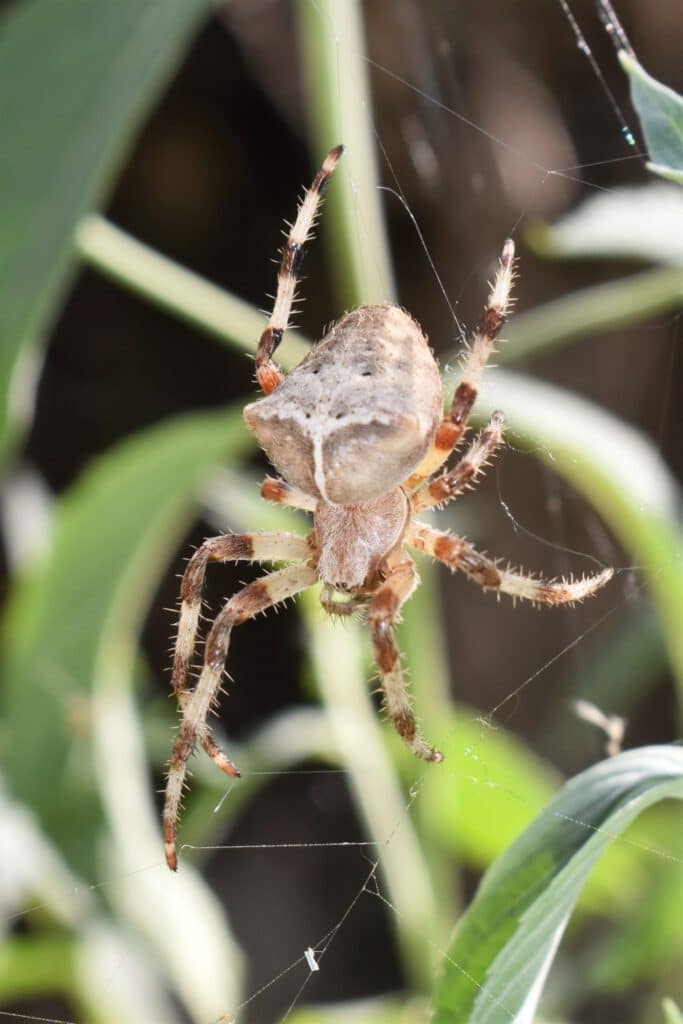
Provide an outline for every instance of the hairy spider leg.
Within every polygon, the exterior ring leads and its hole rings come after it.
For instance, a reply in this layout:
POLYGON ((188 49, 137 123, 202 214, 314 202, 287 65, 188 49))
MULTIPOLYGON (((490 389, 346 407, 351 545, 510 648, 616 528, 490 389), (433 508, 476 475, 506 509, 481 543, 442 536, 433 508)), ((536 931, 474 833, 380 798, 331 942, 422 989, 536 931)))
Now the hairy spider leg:
POLYGON ((309 559, 312 551, 306 538, 283 532, 225 535, 207 539, 197 550, 188 562, 182 580, 180 592, 181 603, 172 674, 172 687, 181 704, 187 689, 187 677, 194 649, 202 604, 202 594, 207 565, 212 562, 223 563, 241 561, 292 561, 309 559))
POLYGON ((316 510, 317 502, 316 498, 278 478, 266 477, 261 486, 261 496, 269 502, 291 508, 312 512, 316 510))
POLYGON ((466 429, 470 414, 478 393, 479 382, 493 349, 497 337, 507 317, 511 304, 511 290, 514 277, 514 242, 508 238, 503 246, 499 268, 490 293, 487 306, 469 345, 460 380, 454 393, 449 413, 443 418, 437 431, 433 445, 423 462, 409 479, 406 486, 410 489, 417 487, 446 461, 466 429))
MULTIPOLYGON (((218 696, 233 627, 280 603, 316 582, 316 573, 309 565, 293 565, 268 574, 243 588, 226 603, 212 625, 206 641, 204 663, 196 688, 185 695, 182 720, 172 750, 167 780, 163 817, 165 850, 168 867, 175 871, 177 867, 176 840, 177 821, 188 761, 197 741, 203 742, 208 733, 207 718, 218 696)), ((210 755, 217 751, 223 760, 228 761, 210 737, 204 745, 210 755)), ((285 557, 281 552, 278 557, 285 557)))
POLYGON ((472 544, 456 535, 414 522, 409 525, 405 542, 417 550, 424 552, 447 565, 452 571, 459 570, 484 589, 491 589, 517 598, 551 606, 580 602, 598 591, 613 577, 613 569, 607 568, 596 574, 576 579, 560 578, 549 580, 534 577, 501 566, 497 561, 478 551, 472 544))
POLYGON ((492 457, 502 440, 504 428, 504 418, 501 412, 495 412, 487 426, 480 433, 453 468, 426 482, 412 495, 413 512, 417 512, 436 506, 441 507, 461 494, 475 483, 485 467, 490 463, 492 457))
POLYGON ((420 582, 412 559, 404 553, 389 560, 390 567, 387 577, 374 594, 370 603, 367 616, 374 647, 375 659, 379 668, 386 709, 399 735, 414 755, 426 761, 439 762, 443 760, 443 755, 428 744, 418 731, 412 710, 400 661, 400 653, 394 638, 394 628, 402 606, 410 597, 420 582))
POLYGON ((298 209, 297 216, 282 252, 274 307, 269 322, 260 339, 255 359, 257 382, 266 395, 275 390, 283 380, 283 374, 271 358, 280 343, 287 328, 304 254, 304 245, 313 227, 316 213, 322 192, 344 151, 344 147, 340 145, 331 150, 326 157, 311 186, 305 193, 298 209))

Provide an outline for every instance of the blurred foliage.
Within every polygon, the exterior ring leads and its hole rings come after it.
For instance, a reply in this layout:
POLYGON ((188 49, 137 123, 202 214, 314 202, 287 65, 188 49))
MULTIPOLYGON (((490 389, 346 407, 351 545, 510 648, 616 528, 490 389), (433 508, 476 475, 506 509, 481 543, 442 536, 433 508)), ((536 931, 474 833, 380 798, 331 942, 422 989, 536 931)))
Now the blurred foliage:
POLYGON ((102 202, 129 149, 134 131, 177 65, 186 45, 210 7, 209 0, 169 0, 162 6, 148 0, 122 0, 112 5, 80 0, 48 5, 41 0, 24 0, 4 15, 0 45, 0 117, 4 125, 12 125, 11 139, 5 139, 0 160, 0 190, 4 212, 0 244, 0 278, 4 286, 0 314, 1 355, 0 360, 0 457, 5 457, 20 428, 30 422, 35 372, 30 372, 40 359, 40 346, 53 321, 75 269, 73 234, 79 216, 102 202))
POLYGON ((49 556, 17 586, 7 620, 5 714, 10 738, 6 768, 12 791, 29 805, 75 869, 89 877, 97 875, 93 838, 102 825, 99 786, 92 754, 95 671, 104 642, 117 646, 121 641, 111 631, 136 629, 168 552, 187 521, 193 496, 209 470, 228 457, 234 459, 247 444, 240 414, 220 412, 169 423, 132 439, 94 465, 58 504, 49 556), (68 799, 58 805, 35 765, 36 746, 49 765, 52 781, 68 799), (121 501, 126 494, 136 496, 134 501, 121 501), (105 537, 100 524, 107 522, 105 537))
MULTIPOLYGON (((436 965, 448 948, 435 998, 438 1021, 530 1020, 559 940, 590 870, 607 847, 576 912, 568 970, 580 975, 560 1010, 569 1015, 590 995, 640 984, 659 986, 683 955, 680 810, 666 803, 636 822, 626 843, 612 842, 644 806, 680 792, 680 749, 651 747, 624 753, 568 782, 528 742, 453 700, 434 581, 428 566, 401 630, 420 716, 448 756, 443 772, 430 771, 410 757, 378 716, 368 691, 369 651, 361 630, 331 626, 310 594, 299 602, 307 653, 301 686, 311 682, 321 708, 282 712, 242 742, 237 756, 246 773, 233 799, 216 804, 223 783, 197 763, 181 873, 172 879, 163 865, 153 790, 167 754, 157 723, 172 725, 172 711, 147 704, 141 632, 156 586, 200 503, 231 529, 288 527, 292 517, 264 505, 244 464, 253 451, 237 408, 180 416, 112 446, 56 502, 47 551, 13 581, 5 622, 2 748, 13 810, 4 807, 0 822, 7 881, 0 888, 7 933, 0 954, 0 997, 6 1006, 56 996, 84 1021, 181 1021, 181 1012, 202 1024, 240 1006, 245 996, 241 956, 219 894, 192 867, 193 849, 219 842, 260 796, 263 765, 275 772, 309 761, 343 769, 365 835, 378 851, 369 879, 381 880, 404 976, 415 996, 292 1012, 298 1024, 414 1020, 424 1012, 436 965), (479 872, 493 864, 449 946, 450 931, 468 897, 460 867, 479 872), (577 937, 584 935, 594 954, 591 970, 582 970, 577 937), (589 928, 602 918, 617 921, 619 931, 593 938, 589 928), (36 901, 25 935, 11 935, 13 925, 36 901), (222 498, 213 486, 226 462, 233 468, 222 498), (88 891, 84 906, 58 895, 88 891), (671 862, 660 865, 652 849, 670 851, 671 862)), ((18 128, 4 140, 0 171, 2 310, 2 452, 11 460, 34 407, 36 374, 27 372, 68 292, 77 256, 122 285, 240 352, 252 352, 262 318, 251 306, 114 227, 99 213, 143 117, 171 76, 210 6, 207 0, 122 0, 113 5, 87 0, 21 0, 5 13, 0 42, 0 107, 18 128)), ((664 662, 662 635, 682 694, 680 491, 657 451, 638 432, 567 391, 501 370, 481 404, 500 401, 511 423, 510 435, 547 460, 602 516, 625 548, 627 562, 647 565, 657 618, 616 630, 585 673, 613 691, 627 681, 634 705, 664 662)), ((360 4, 297 4, 296 15, 316 154, 340 140, 350 145, 349 164, 331 185, 333 288, 348 306, 388 298, 392 277, 380 196, 360 4)), ((535 230, 536 243, 554 256, 616 254, 656 261, 654 270, 573 293, 516 318, 507 361, 683 305, 680 244, 666 228, 680 207, 680 191, 662 186, 601 195, 554 227, 535 230)), ((674 180, 680 172, 680 98, 625 61, 652 160, 674 180)), ((283 345, 283 365, 294 365, 308 345, 294 334, 283 345)), ((667 1024, 681 1018, 669 999, 667 1024)))
POLYGON ((683 1015, 673 1001, 669 999, 665 999, 663 1005, 665 1020, 665 1024, 682 1024, 683 1020, 683 1015))

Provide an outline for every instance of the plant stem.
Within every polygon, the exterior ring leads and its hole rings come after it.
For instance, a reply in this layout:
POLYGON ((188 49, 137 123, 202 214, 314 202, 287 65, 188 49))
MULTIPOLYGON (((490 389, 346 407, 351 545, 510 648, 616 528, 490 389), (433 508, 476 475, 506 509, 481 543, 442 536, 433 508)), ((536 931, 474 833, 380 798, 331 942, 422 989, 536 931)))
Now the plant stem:
MULTIPOLYGON (((82 259, 112 279, 226 344, 243 351, 254 352, 264 323, 264 316, 248 303, 178 264, 137 240, 99 215, 90 215, 80 222, 76 235, 76 243, 82 259)), ((659 267, 618 281, 584 289, 548 303, 531 312, 514 317, 505 333, 510 343, 501 347, 498 357, 499 363, 510 363, 530 358, 584 335, 631 325, 658 313, 674 311, 683 305, 683 270, 659 267)), ((310 344, 298 331, 288 331, 277 358, 287 370, 297 364, 307 352, 310 344)))
POLYGON ((375 137, 361 6, 358 0, 318 0, 314 3, 295 3, 307 95, 310 99, 310 121, 316 154, 320 157, 333 146, 343 142, 347 148, 346 156, 336 175, 339 179, 330 193, 326 235, 338 303, 343 310, 361 305, 395 301, 395 286, 380 197, 375 137))
MULTIPOLYGON (((101 216, 92 213, 79 223, 75 237, 77 249, 84 260, 114 280, 223 342, 247 352, 254 352, 266 320, 253 306, 176 263, 123 231, 101 216)), ((295 331, 288 331, 277 357, 287 368, 296 364, 308 352, 308 343, 295 331)))
POLYGON ((325 706, 337 750, 348 774, 355 801, 377 846, 371 860, 378 859, 387 888, 387 896, 395 912, 392 918, 407 971, 418 990, 430 990, 433 978, 432 945, 434 941, 437 917, 437 903, 428 868, 410 816, 410 808, 383 743, 377 715, 370 699, 364 668, 363 648, 356 624, 350 621, 342 628, 323 613, 314 593, 302 594, 301 605, 308 630, 316 682, 325 706))
POLYGON ((502 346, 498 354, 498 363, 509 363, 526 359, 560 346, 578 337, 631 325, 656 314, 678 310, 683 306, 683 268, 657 268, 604 284, 583 289, 543 305, 528 313, 515 316, 504 334, 511 344, 502 346))

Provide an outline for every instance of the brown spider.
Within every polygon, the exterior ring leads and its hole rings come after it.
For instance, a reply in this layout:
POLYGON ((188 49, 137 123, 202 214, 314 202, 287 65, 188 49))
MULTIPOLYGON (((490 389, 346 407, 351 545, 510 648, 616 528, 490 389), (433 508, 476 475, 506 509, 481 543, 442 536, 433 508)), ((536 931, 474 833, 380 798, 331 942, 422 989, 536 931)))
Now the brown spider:
POLYGON ((170 760, 164 811, 164 834, 167 865, 176 870, 176 828, 187 763, 198 742, 225 773, 236 778, 240 772, 212 740, 206 718, 218 699, 232 628, 321 580, 321 601, 326 610, 339 613, 365 608, 383 688, 386 709, 399 735, 418 758, 439 763, 444 757, 421 737, 412 712, 394 636, 400 610, 420 582, 407 548, 423 551, 487 589, 547 605, 573 603, 593 594, 613 576, 611 568, 586 578, 545 580, 505 568, 457 535, 437 530, 415 518, 416 513, 452 500, 472 485, 502 440, 504 419, 498 411, 452 468, 439 471, 463 436, 477 393, 478 383, 510 305, 514 244, 506 240, 487 307, 472 338, 449 412, 443 417, 443 393, 438 367, 420 327, 403 309, 389 305, 363 307, 347 313, 286 378, 271 359, 287 327, 306 240, 312 228, 320 195, 343 152, 341 145, 329 153, 302 202, 282 254, 273 313, 256 350, 256 378, 266 397, 245 407, 245 420, 283 479, 266 478, 261 491, 266 500, 314 513, 314 529, 305 537, 282 532, 219 536, 206 540, 189 561, 181 586, 181 605, 172 680, 182 717, 170 760), (200 615, 204 577, 208 563, 239 560, 294 563, 258 578, 227 601, 208 631, 202 670, 195 688, 189 691, 187 681, 200 615))

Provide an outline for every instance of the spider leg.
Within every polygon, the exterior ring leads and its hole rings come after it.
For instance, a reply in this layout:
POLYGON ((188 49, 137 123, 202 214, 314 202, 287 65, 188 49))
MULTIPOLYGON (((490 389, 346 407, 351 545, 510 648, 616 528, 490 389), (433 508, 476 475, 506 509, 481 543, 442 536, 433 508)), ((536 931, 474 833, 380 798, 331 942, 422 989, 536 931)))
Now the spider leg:
POLYGON ((391 568, 387 577, 374 594, 368 609, 368 622, 371 632, 376 659, 380 672, 386 708, 396 730, 413 754, 424 760, 438 762, 443 761, 443 755, 429 745, 419 733, 411 707, 400 661, 400 654, 394 638, 393 631, 402 606, 410 597, 420 581, 412 559, 404 554, 391 568))
POLYGON ((301 490, 292 486, 283 480, 270 477, 266 477, 261 486, 261 496, 267 501, 287 507, 312 512, 316 511, 317 499, 301 490))
POLYGON ((204 663, 196 687, 190 692, 185 691, 181 702, 183 713, 179 729, 173 746, 167 780, 163 817, 166 860, 172 871, 177 869, 176 842, 177 820, 188 761, 197 741, 201 741, 207 751, 223 770, 232 775, 238 774, 236 769, 208 734, 207 717, 219 694, 232 629, 270 607, 280 603, 316 582, 316 572, 308 565, 294 565, 270 573, 243 588, 226 603, 211 627, 206 642, 204 663))
POLYGON ((613 569, 607 568, 596 574, 578 579, 561 578, 550 580, 536 578, 521 572, 501 567, 497 561, 480 552, 469 542, 451 533, 436 530, 424 524, 414 522, 409 525, 405 542, 417 550, 423 551, 447 565, 450 569, 462 571, 468 578, 482 587, 535 603, 552 606, 579 602, 592 595, 604 586, 613 576, 613 569))
POLYGON ((275 303, 269 322, 259 341, 256 356, 256 374, 258 383, 265 394, 269 394, 281 384, 283 375, 272 359, 273 353, 280 343, 287 328, 289 317, 303 258, 304 245, 312 229, 320 197, 343 152, 343 146, 336 146, 326 157, 311 186, 306 192, 297 212, 297 216, 282 252, 275 303))
POLYGON ((444 463, 460 440, 466 428, 471 411, 477 396, 480 378, 491 354, 497 337, 505 321, 511 305, 511 289, 514 277, 514 242, 509 238, 503 246, 499 268, 483 315, 469 345, 459 384, 454 393, 449 413, 443 418, 437 431, 433 446, 422 463, 408 481, 407 488, 414 488, 431 475, 444 463))
POLYGON ((172 676, 172 687, 181 702, 187 686, 187 676, 194 649, 202 602, 202 591, 207 566, 210 562, 255 561, 291 561, 310 558, 311 549, 306 538, 286 533, 267 533, 239 534, 214 537, 205 541, 188 562, 181 584, 181 604, 177 638, 175 646, 172 676))
POLYGON ((413 511, 418 512, 436 505, 440 507, 457 497, 473 484, 490 460, 502 439, 504 427, 504 419, 502 413, 496 411, 485 429, 479 435, 452 469, 424 483, 412 496, 413 511))
MULTIPOLYGON (((244 560, 271 561, 305 559, 310 556, 311 550, 306 539, 287 533, 257 534, 219 536, 208 539, 195 553, 188 563, 181 586, 181 609, 173 662, 172 685, 180 708, 184 710, 188 701, 187 676, 194 649, 201 608, 203 583, 208 563, 244 560)), ((207 753, 226 774, 234 777, 240 775, 237 769, 204 730, 198 737, 207 753)))

